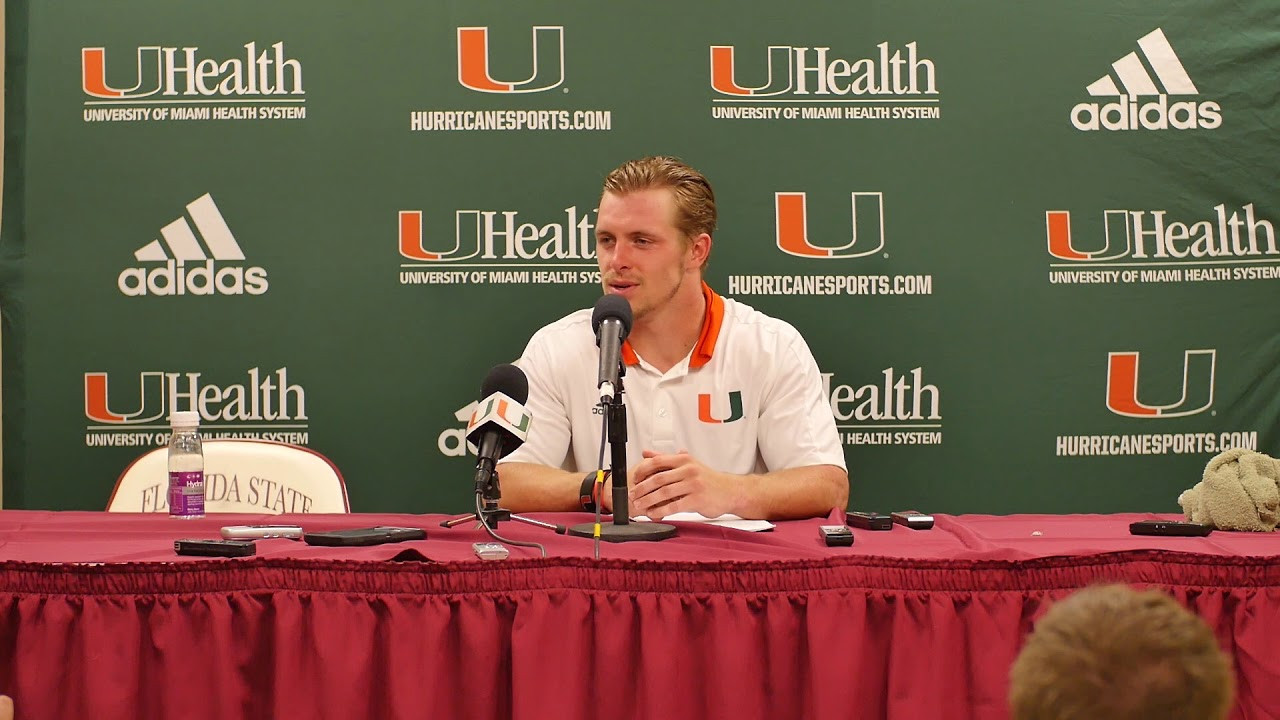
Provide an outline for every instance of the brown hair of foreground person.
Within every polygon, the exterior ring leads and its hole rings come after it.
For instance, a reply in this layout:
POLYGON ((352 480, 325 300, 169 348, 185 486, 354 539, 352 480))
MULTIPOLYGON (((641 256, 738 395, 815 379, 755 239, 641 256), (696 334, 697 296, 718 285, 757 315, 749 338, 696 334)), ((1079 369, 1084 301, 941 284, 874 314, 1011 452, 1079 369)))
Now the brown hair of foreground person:
POLYGON ((1038 623, 1012 666, 1010 678, 1010 707, 1012 720, 1224 720, 1233 701, 1233 675, 1229 657, 1223 653, 1208 625, 1169 596, 1157 591, 1138 591, 1122 585, 1088 587, 1053 605, 1038 623))

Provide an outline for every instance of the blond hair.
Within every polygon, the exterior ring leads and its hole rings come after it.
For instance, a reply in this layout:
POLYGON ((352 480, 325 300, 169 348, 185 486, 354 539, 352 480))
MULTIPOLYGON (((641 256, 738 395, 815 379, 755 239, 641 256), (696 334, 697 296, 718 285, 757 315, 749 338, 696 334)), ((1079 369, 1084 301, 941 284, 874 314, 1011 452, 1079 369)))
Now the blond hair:
POLYGON ((1011 668, 1009 696, 1012 720, 1220 720, 1226 718, 1234 696, 1230 658, 1222 651, 1208 625, 1169 596, 1157 591, 1137 591, 1122 585, 1088 587, 1055 604, 1039 622, 1011 668))
POLYGON ((609 173, 605 178, 603 192, 621 195, 648 189, 669 188, 673 191, 677 213, 676 226, 689 240, 703 233, 713 235, 717 224, 717 214, 714 193, 709 182, 703 174, 676 158, 667 156, 652 156, 626 162, 609 173))

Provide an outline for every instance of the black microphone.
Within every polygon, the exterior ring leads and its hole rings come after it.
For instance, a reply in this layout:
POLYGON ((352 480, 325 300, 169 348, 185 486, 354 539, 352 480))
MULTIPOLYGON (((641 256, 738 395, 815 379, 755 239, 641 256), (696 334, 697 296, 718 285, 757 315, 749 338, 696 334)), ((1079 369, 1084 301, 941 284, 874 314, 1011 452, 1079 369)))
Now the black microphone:
POLYGON ((592 328, 599 348, 598 387, 602 403, 614 399, 619 381, 619 371, 621 359, 621 346, 631 330, 633 321, 631 308, 626 299, 618 295, 607 294, 601 297, 595 304, 592 315, 592 328))
POLYGON ((523 371, 514 365, 502 364, 492 368, 482 383, 480 400, 467 425, 466 438, 477 455, 475 483, 477 493, 484 493, 490 490, 495 473, 496 462, 526 441, 531 420, 531 414, 524 404, 528 398, 528 380, 523 371))

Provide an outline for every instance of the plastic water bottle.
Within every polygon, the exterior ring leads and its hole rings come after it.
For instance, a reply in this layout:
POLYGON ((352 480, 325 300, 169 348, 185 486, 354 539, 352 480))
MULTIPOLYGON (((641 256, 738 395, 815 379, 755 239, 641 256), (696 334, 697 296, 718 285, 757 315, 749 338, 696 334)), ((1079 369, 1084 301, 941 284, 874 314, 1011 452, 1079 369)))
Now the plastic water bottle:
POLYGON ((173 412, 170 417, 171 436, 168 448, 168 469, 169 473, 168 500, 170 517, 189 519, 205 517, 204 479, 204 461, 201 442, 198 431, 199 413, 192 411, 173 412))

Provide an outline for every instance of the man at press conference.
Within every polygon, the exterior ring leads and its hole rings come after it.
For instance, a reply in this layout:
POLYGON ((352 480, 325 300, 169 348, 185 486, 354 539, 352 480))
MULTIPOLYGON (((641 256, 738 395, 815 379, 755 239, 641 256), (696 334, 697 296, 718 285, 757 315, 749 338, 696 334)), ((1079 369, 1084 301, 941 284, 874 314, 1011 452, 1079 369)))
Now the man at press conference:
MULTIPOLYGON (((688 511, 714 518, 726 513, 753 519, 783 519, 819 516, 848 503, 849 483, 843 451, 815 360, 799 332, 789 324, 715 293, 703 280, 717 220, 714 192, 703 174, 672 157, 649 157, 625 163, 606 176, 596 226, 597 252, 604 293, 622 296, 630 305, 634 323, 622 347, 627 428, 627 456, 630 514, 658 519, 688 511)), ((533 417, 527 441, 500 464, 503 506, 515 511, 594 510, 591 491, 601 446, 596 344, 591 309, 577 311, 535 332, 517 363, 530 380, 528 405, 533 417)), ((605 513, 611 511, 610 491, 598 494, 605 513)))

